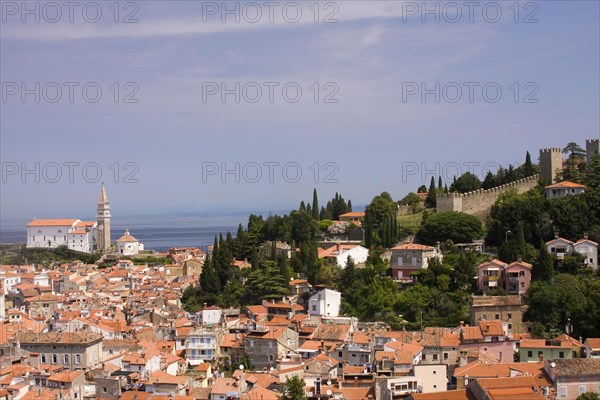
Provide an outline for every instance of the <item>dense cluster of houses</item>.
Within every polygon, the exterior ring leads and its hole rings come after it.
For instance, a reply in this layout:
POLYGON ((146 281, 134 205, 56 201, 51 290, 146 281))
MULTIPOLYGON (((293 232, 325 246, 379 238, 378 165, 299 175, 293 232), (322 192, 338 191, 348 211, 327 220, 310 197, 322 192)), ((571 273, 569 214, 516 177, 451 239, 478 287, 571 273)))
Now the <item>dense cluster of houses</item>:
MULTIPOLYGON (((311 286, 305 279, 290 280, 288 295, 277 301, 267 301, 238 310, 205 305, 196 314, 183 311, 180 300, 183 290, 197 281, 207 254, 196 248, 172 248, 166 254, 174 263, 160 266, 138 265, 123 259, 106 268, 75 262, 47 271, 31 265, 0 265, 0 400, 57 399, 204 399, 211 400, 248 399, 277 400, 288 378, 303 378, 308 399, 361 399, 384 400, 405 398, 422 399, 505 399, 518 392, 520 399, 573 399, 583 392, 600 390, 600 339, 577 339, 564 334, 550 340, 533 339, 523 319, 522 295, 529 284, 531 265, 519 261, 508 265, 494 259, 479 266, 481 289, 503 284, 512 295, 471 297, 471 320, 452 328, 428 327, 418 331, 393 331, 385 322, 367 323, 340 314, 341 293, 327 288, 311 286)), ((441 253, 434 247, 406 244, 392 248, 392 268, 403 271, 426 267, 427 258, 441 253)), ((348 250, 361 254, 354 244, 323 249, 319 254, 338 264, 337 254, 348 250)), ((237 262, 238 269, 248 267, 248 263, 237 262)), ((280 244, 281 251, 290 251, 280 244)))

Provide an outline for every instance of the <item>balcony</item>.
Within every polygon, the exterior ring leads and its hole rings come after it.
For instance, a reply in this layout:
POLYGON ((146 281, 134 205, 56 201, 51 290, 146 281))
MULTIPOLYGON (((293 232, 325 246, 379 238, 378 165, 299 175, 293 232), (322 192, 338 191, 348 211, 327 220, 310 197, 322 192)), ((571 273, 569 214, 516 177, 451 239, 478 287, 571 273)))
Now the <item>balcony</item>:
POLYGON ((186 349, 193 349, 208 350, 212 350, 216 349, 216 343, 214 342, 207 343, 195 342, 186 342, 186 349))

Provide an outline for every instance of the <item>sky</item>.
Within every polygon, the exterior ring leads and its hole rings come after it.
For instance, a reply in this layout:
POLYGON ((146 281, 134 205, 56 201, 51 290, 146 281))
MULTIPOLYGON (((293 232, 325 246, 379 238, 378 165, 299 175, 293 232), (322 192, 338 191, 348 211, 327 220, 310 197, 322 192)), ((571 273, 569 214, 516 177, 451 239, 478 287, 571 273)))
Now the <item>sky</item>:
POLYGON ((599 137, 600 6, 598 1, 490 2, 428 2, 368 0, 319 2, 157 1, 104 2, 1 2, 0 47, 0 156, 2 163, 0 219, 93 216, 101 182, 105 183, 113 215, 160 214, 292 209, 302 200, 309 201, 316 186, 322 204, 337 191, 357 205, 366 204, 384 189, 397 199, 441 174, 445 181, 470 170, 481 176, 501 165, 522 163, 528 150, 535 161, 540 147, 562 147, 572 140, 584 146, 586 139, 599 137))

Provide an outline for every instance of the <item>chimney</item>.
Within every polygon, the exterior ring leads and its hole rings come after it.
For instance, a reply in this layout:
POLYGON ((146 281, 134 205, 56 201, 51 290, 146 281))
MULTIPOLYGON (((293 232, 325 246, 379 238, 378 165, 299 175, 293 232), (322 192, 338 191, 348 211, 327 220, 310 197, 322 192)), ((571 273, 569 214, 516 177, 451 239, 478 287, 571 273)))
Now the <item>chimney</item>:
POLYGON ((339 254, 341 250, 341 246, 340 242, 336 242, 336 250, 338 253, 339 254))
POLYGON ((354 379, 354 387, 357 387, 355 388, 359 387, 359 381, 357 376, 355 376, 354 379))
POLYGON ((544 355, 545 354, 541 353, 539 355, 539 361, 542 362, 544 361, 544 355))

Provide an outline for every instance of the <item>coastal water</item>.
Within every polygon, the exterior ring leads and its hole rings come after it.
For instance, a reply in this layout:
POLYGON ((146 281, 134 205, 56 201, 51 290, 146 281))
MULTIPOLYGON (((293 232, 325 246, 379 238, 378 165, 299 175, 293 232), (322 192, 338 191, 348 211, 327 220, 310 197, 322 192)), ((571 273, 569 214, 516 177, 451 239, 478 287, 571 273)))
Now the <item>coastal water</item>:
MULTIPOLYGON (((247 224, 247 214, 220 214, 196 216, 159 216, 113 217, 111 221, 111 234, 113 242, 117 240, 124 233, 125 229, 129 229, 130 233, 144 244, 145 248, 160 251, 165 251, 170 247, 185 247, 192 246, 199 247, 205 250, 208 245, 212 245, 215 235, 225 234, 229 231, 235 235, 239 223, 247 224)), ((0 243, 26 243, 26 224, 30 221, 24 220, 1 220, 0 225, 0 243)), ((84 220, 93 220, 93 218, 84 218, 84 220)))

